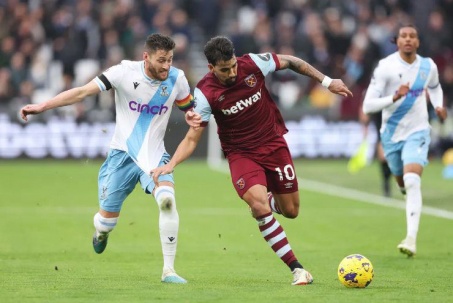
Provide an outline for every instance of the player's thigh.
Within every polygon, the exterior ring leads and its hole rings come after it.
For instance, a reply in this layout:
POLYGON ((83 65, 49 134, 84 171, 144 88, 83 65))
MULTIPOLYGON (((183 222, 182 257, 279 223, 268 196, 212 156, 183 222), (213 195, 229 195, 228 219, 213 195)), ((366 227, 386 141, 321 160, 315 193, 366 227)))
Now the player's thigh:
MULTIPOLYGON (((155 188, 155 184, 152 177, 148 174, 142 171, 140 177, 140 183, 143 190, 148 194, 153 193, 153 192, 155 188)), ((173 173, 169 174, 160 175, 158 179, 159 184, 162 182, 166 182, 166 184, 171 183, 173 186, 174 182, 174 178, 173 173)), ((158 167, 162 166, 166 164, 170 161, 170 156, 168 153, 164 153, 158 165, 158 167)))
POLYGON ((254 185, 261 185, 267 187, 265 171, 257 162, 249 158, 245 157, 241 155, 230 155, 228 158, 231 176, 231 180, 236 191, 238 195, 242 198, 247 191, 254 185))
MULTIPOLYGON (((289 194, 294 193, 298 191, 298 182, 293 161, 289 151, 287 148, 281 148, 277 150, 272 154, 266 157, 261 164, 265 169, 268 190, 275 194, 289 194)), ((297 195, 285 195, 285 197, 294 197, 297 195)))
POLYGON ((428 164, 428 156, 429 146, 431 141, 430 136, 430 130, 423 130, 415 133, 409 136, 405 142, 402 151, 402 160, 405 166, 412 164, 418 164, 423 167, 428 164))
POLYGON ((402 176, 403 174, 402 147, 403 149, 404 142, 399 142, 397 143, 382 141, 382 144, 386 160, 390 170, 394 176, 402 176))
POLYGON ((105 160, 100 169, 98 179, 98 195, 100 208, 109 212, 120 212, 123 203, 126 198, 133 190, 138 182, 141 170, 129 156, 126 152, 118 150, 112 149, 105 160))

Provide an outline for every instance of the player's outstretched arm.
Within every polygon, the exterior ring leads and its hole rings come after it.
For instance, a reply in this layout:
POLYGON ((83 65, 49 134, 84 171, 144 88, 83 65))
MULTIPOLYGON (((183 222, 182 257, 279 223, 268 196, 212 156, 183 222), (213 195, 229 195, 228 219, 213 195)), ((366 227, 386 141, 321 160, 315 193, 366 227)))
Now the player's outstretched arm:
POLYGON ((68 105, 76 103, 82 101, 85 97, 101 92, 94 80, 83 86, 70 89, 60 93, 51 99, 47 101, 37 104, 30 104, 26 105, 20 109, 20 116, 24 121, 28 121, 28 115, 35 115, 51 109, 68 105))
POLYGON ((196 129, 192 126, 188 131, 184 139, 181 141, 176 150, 175 153, 169 162, 165 165, 152 169, 150 173, 152 176, 155 184, 158 185, 158 178, 160 175, 172 173, 175 167, 180 163, 187 159, 192 154, 196 147, 200 139, 205 127, 200 127, 196 129))
POLYGON ((325 87, 329 89, 333 93, 341 95, 345 97, 352 96, 352 93, 343 82, 341 79, 332 79, 322 73, 307 62, 299 58, 292 56, 288 55, 276 54, 280 62, 280 69, 290 69, 300 74, 305 75, 314 79, 321 83, 325 87))

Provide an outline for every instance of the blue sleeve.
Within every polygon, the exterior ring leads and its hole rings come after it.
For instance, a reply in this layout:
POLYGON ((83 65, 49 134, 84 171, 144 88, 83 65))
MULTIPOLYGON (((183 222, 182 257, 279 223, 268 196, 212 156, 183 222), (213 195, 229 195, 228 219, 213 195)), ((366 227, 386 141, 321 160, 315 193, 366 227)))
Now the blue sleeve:
POLYGON ((194 98, 195 104, 194 111, 198 113, 202 116, 202 121, 207 123, 210 119, 210 115, 211 117, 212 110, 209 103, 207 99, 200 89, 196 88, 195 87, 194 94, 194 98))
POLYGON ((254 62, 259 68, 263 74, 265 76, 275 71, 276 69, 276 63, 274 60, 274 58, 271 53, 267 53, 257 54, 249 53, 249 55, 254 62))

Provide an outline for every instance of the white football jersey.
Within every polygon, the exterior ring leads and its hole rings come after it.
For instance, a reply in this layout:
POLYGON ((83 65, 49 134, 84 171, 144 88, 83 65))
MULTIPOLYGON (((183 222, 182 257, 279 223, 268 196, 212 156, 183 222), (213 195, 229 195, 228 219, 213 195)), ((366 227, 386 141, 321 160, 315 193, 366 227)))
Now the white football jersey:
POLYGON ((430 128, 428 119, 427 102, 427 90, 429 94, 431 102, 435 107, 439 106, 442 107, 443 99, 443 94, 440 85, 437 67, 433 60, 429 58, 425 58, 417 55, 415 61, 411 64, 404 61, 398 52, 395 52, 380 61, 374 72, 373 77, 366 93, 363 105, 363 109, 365 113, 377 112, 382 110, 382 125, 380 130, 382 138, 389 138, 394 142, 404 141, 411 134, 421 130, 430 128), (407 95, 394 102, 391 100, 401 85, 409 83, 410 90, 407 95))
POLYGON ((120 64, 113 66, 94 79, 102 92, 113 88, 115 92, 116 124, 114 134, 109 148, 126 151, 142 170, 149 174, 152 168, 157 167, 165 150, 164 137, 174 102, 182 111, 191 108, 192 102, 189 85, 183 71, 174 67, 170 67, 169 76, 165 81, 153 80, 145 74, 144 61, 133 61, 123 60, 120 64))

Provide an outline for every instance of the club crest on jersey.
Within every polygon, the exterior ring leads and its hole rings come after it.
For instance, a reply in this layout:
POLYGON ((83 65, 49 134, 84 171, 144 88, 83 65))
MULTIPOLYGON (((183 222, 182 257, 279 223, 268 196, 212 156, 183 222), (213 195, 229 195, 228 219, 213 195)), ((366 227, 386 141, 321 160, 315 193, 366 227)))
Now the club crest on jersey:
POLYGON ((420 77, 422 80, 426 80, 427 79, 427 75, 425 71, 421 70, 423 71, 420 71, 420 77))
POLYGON ((252 75, 247 76, 244 81, 245 81, 246 84, 250 87, 254 87, 256 85, 257 81, 257 80, 254 74, 250 74, 252 75))
POLYGON ((244 189, 245 185, 245 180, 242 178, 240 178, 236 183, 239 189, 242 189, 240 190, 244 189))
POLYGON ((167 90, 169 88, 166 86, 161 86, 161 90, 160 95, 163 96, 169 96, 169 94, 167 90))

